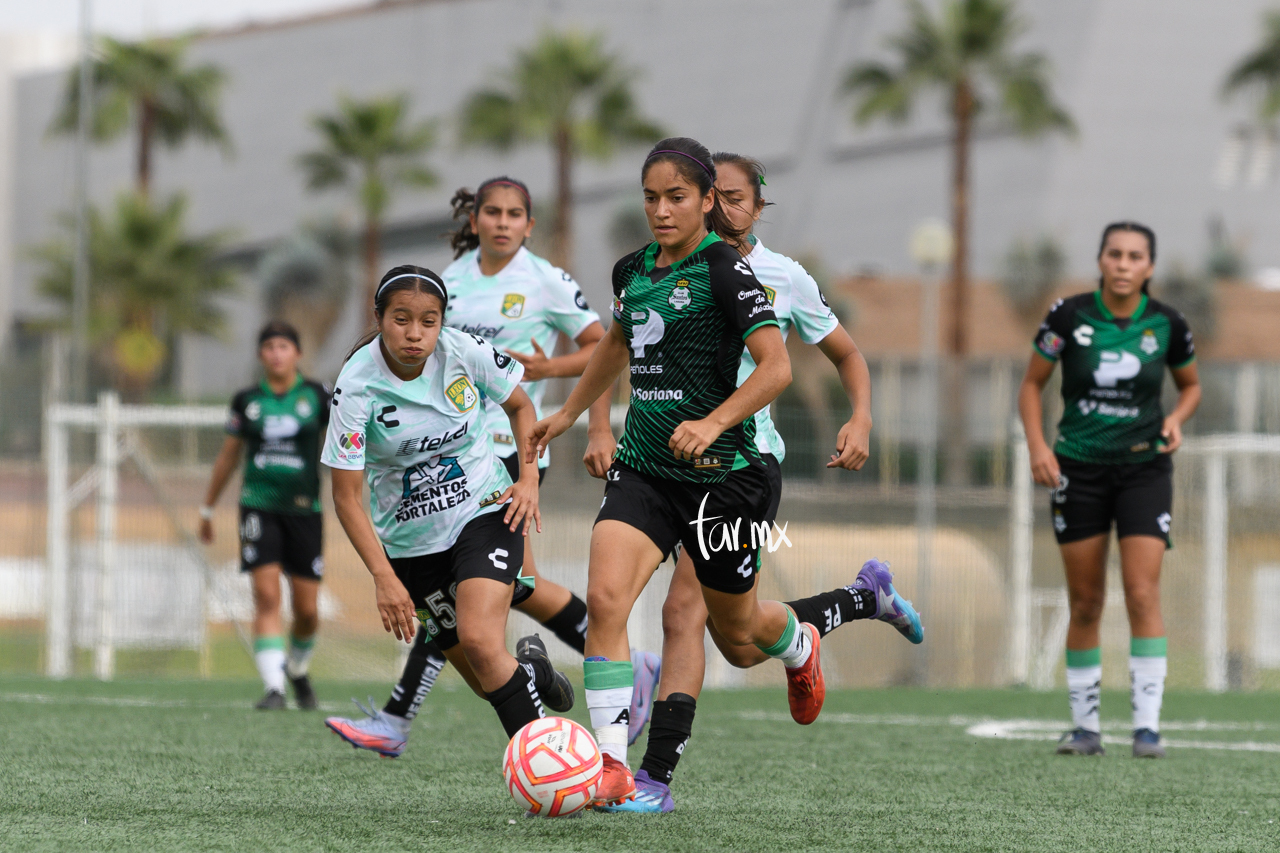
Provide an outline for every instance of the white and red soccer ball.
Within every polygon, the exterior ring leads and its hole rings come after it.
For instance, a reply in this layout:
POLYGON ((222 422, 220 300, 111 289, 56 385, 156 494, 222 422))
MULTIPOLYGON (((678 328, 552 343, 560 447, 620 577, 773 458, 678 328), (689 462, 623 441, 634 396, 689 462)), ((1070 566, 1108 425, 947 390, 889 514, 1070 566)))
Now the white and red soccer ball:
POLYGON ((593 737, 585 728, 569 719, 554 716, 532 721, 513 736, 505 750, 503 768, 507 787, 513 798, 536 816, 561 817, 571 815, 587 806, 594 797, 603 772, 603 758, 593 737))

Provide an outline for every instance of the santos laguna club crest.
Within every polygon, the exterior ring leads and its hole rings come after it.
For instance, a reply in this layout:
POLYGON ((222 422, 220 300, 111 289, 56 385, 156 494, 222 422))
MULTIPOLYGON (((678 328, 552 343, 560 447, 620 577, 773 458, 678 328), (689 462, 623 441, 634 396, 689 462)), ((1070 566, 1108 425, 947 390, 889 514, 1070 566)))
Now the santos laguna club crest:
POLYGON ((526 300, 524 295, 515 293, 509 293, 504 296, 501 311, 502 315, 513 320, 522 316, 526 300))
POLYGON ((463 376, 457 379, 446 388, 446 395, 450 401, 460 413, 464 413, 472 409, 478 400, 478 393, 467 377, 463 376))

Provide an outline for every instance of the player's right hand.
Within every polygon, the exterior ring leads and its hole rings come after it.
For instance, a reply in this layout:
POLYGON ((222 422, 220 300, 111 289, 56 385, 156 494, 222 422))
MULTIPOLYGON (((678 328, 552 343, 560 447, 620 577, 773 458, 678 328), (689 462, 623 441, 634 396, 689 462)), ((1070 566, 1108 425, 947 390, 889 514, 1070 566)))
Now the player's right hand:
POLYGON ((550 442, 563 433, 572 425, 573 421, 561 410, 554 414, 535 423, 526 439, 526 463, 531 464, 541 458, 550 442))
POLYGON ((199 529, 199 538, 201 542, 207 545, 214 541, 214 531, 213 524, 211 519, 201 519, 199 529))
POLYGON ((412 643, 416 632, 414 621, 416 613, 412 600, 405 587, 393 573, 374 575, 377 607, 385 630, 407 643, 412 643))
POLYGON ((592 477, 604 480, 612 463, 618 445, 611 430, 602 430, 597 433, 589 433, 588 444, 583 460, 585 466, 592 477))
POLYGON ((1055 490, 1059 487, 1060 469, 1056 457, 1048 445, 1030 450, 1030 456, 1031 468, 1034 481, 1039 484, 1055 490))

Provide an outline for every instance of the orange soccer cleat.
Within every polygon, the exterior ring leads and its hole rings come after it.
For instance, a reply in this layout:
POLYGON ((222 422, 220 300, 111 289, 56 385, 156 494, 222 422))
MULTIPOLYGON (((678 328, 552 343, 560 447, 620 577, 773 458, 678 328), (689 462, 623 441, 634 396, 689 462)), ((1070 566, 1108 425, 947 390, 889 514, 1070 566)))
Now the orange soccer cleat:
POLYGON ((627 766, 610 755, 603 754, 603 772, 593 802, 594 806, 614 805, 634 798, 637 792, 635 786, 633 774, 627 766))
POLYGON ((812 642, 812 648, 809 658, 802 666, 794 668, 785 667, 788 684, 788 697, 791 714, 794 720, 801 725, 808 725, 815 721, 820 714, 825 698, 825 683, 821 668, 819 652, 820 638, 814 626, 808 623, 803 623, 800 628, 808 631, 812 642))

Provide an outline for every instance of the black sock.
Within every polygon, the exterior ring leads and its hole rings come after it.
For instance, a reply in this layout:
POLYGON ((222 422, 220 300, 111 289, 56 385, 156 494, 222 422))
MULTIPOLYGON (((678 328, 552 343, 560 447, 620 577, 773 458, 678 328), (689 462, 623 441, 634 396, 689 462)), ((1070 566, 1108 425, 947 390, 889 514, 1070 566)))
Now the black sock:
POLYGON ((654 701, 650 720, 646 752, 639 769, 646 771, 651 779, 669 785, 673 777, 674 771, 690 736, 696 708, 696 700, 687 694, 673 693, 664 701, 654 701))
POLYGON ((843 587, 803 599, 786 603, 794 610, 799 621, 814 625, 820 637, 824 637, 845 622, 858 619, 870 618, 875 612, 875 593, 870 590, 843 587))
POLYGON ((437 678, 447 662, 440 648, 429 636, 424 628, 419 626, 415 639, 402 674, 383 710, 387 713, 411 720, 416 716, 426 695, 430 692, 437 678))
POLYGON ((541 700, 528 668, 520 663, 509 680, 503 687, 485 696, 496 711, 509 739, 528 723, 545 716, 541 700))
POLYGON ((584 601, 575 595, 571 595, 571 599, 559 613, 542 623, 562 641, 573 648, 580 654, 585 654, 585 640, 587 624, 587 607, 584 601))

